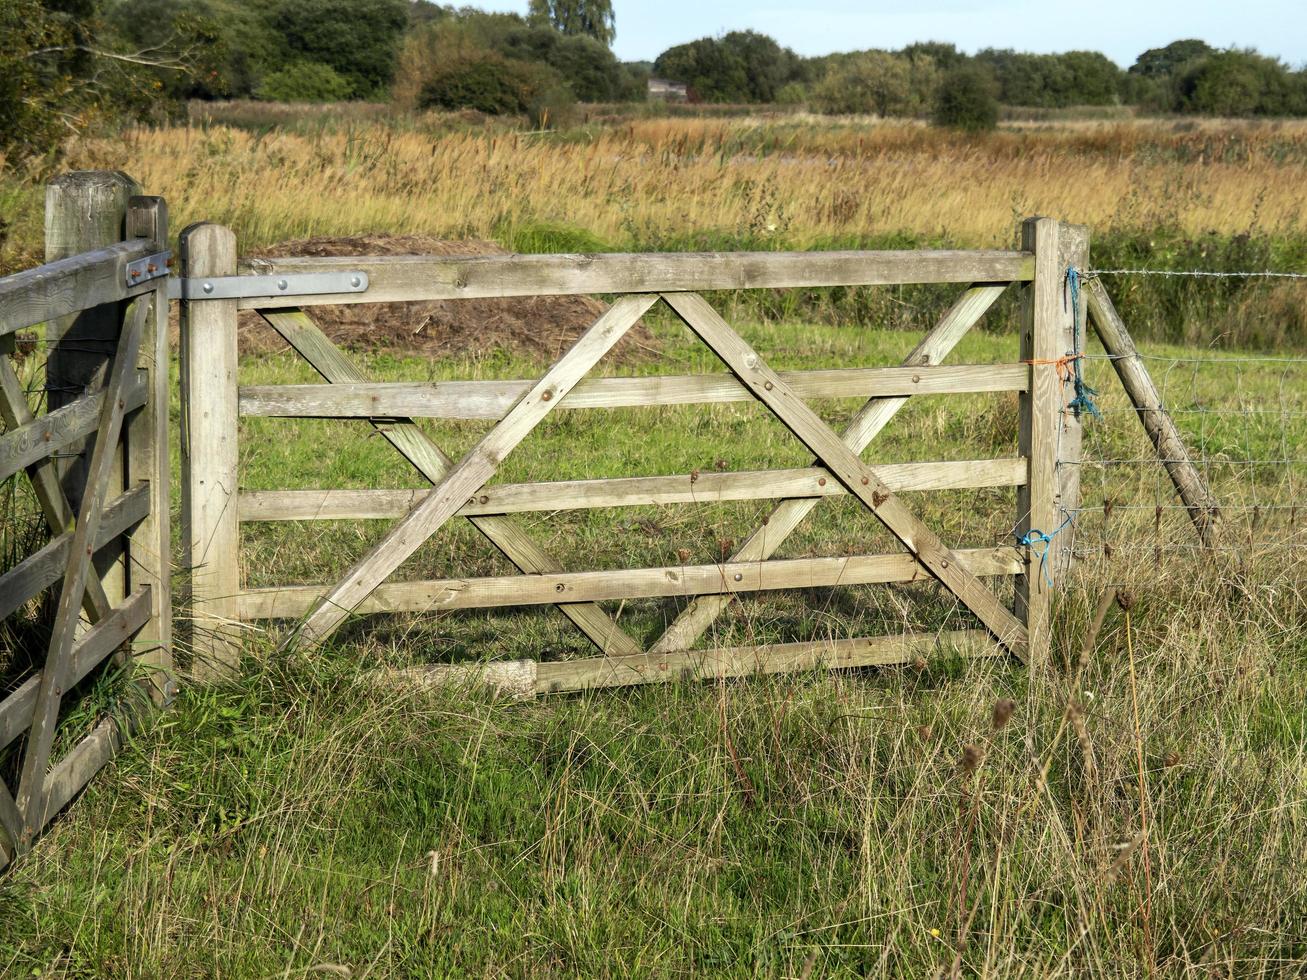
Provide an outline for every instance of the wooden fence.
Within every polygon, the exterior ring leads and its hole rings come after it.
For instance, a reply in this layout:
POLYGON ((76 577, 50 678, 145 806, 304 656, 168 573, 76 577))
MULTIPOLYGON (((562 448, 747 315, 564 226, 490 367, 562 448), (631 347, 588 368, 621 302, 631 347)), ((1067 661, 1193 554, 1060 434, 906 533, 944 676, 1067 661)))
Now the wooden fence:
POLYGON ((1050 585, 1041 562, 1058 560, 1042 540, 1076 504, 1076 466, 1058 468, 1056 454, 1076 455, 1080 428, 1059 375, 1075 342, 1075 305, 1066 301, 1067 269, 1087 266, 1085 229, 1042 218, 1025 222, 1021 251, 958 251, 268 259, 240 264, 233 232, 215 224, 194 225, 182 235, 183 535, 192 582, 197 653, 218 671, 235 662, 240 623, 265 619, 298 620, 292 643, 320 644, 351 614, 553 604, 591 640, 600 656, 557 663, 514 663, 509 682, 529 693, 639 683, 689 675, 721 676, 807 667, 902 663, 943 642, 970 653, 1043 658, 1049 647, 1050 585), (599 293, 614 303, 542 377, 534 380, 424 384, 374 382, 320 330, 307 311, 314 305, 599 293), (807 468, 744 473, 688 474, 509 485, 490 483, 503 459, 552 411, 715 402, 758 400, 811 451, 815 462, 807 468), (899 367, 775 372, 700 294, 711 290, 776 289, 956 282, 961 295, 899 367), (513 514, 562 509, 759 499, 778 501, 762 525, 721 564, 570 572, 530 537, 513 514), (736 595, 763 590, 910 581, 927 577, 940 582, 975 617, 975 630, 696 651, 696 642, 736 595), (239 417, 352 418, 372 425, 430 486, 426 489, 241 491, 239 417), (868 466, 861 454, 912 396, 999 391, 1020 395, 1020 458, 868 466), (396 518, 389 531, 336 582, 247 589, 241 580, 241 522, 396 518), (664 302, 727 368, 723 374, 585 379, 590 370, 652 306, 664 302), (901 490, 1014 486, 1016 536, 1034 543, 958 550, 945 543, 899 497, 901 490), (850 494, 903 545, 900 553, 840 558, 772 559, 777 548, 828 495, 850 494), (389 581, 400 565, 447 522, 466 518, 520 570, 521 575, 410 582, 389 581), (237 313, 255 309, 327 384, 240 387, 237 376, 237 313), (1004 291, 1014 286, 1023 293, 1020 359, 1010 364, 944 365, 948 353, 1004 291), (598 603, 653 595, 693 598, 657 641, 644 648, 598 603), (412 420, 416 418, 495 420, 496 424, 464 458, 454 461, 412 420), (832 428, 809 407, 806 399, 856 396, 868 399, 841 432, 832 428), (983 580, 1015 575, 1015 604, 1010 609, 983 580))
POLYGON ((167 285, 167 209, 161 198, 135 196, 136 186, 123 174, 85 173, 64 176, 48 188, 46 220, 47 264, 0 280, 0 480, 27 479, 49 529, 49 541, 0 574, 0 620, 31 611, 47 591, 57 598, 43 662, 0 700, 0 774, 17 774, 15 793, 0 777, 0 868, 30 848, 36 836, 116 751, 129 709, 99 720, 80 738, 60 727, 60 708, 84 689, 80 685, 111 657, 125 663, 127 648, 145 670, 150 694, 159 702, 170 695, 171 638, 169 532, 167 285), (24 389, 10 359, 20 332, 43 324, 47 356, 43 406, 24 389))

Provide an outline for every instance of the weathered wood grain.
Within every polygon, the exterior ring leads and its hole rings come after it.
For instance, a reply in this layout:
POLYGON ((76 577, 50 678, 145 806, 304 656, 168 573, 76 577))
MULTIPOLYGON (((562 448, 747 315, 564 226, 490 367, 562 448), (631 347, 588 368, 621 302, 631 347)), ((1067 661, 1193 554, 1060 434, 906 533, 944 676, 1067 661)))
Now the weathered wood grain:
MULTIPOLYGON (((302 310, 264 313, 266 321, 331 384, 358 382, 366 379, 361 370, 333 344, 302 310)), ((454 463, 411 418, 396 417, 372 422, 373 428, 435 486, 442 481, 454 463)), ((564 571, 562 564, 537 544, 521 525, 499 515, 474 518, 471 523, 520 570, 527 574, 564 571)), ((601 650, 610 654, 637 653, 642 648, 603 610, 593 603, 560 603, 556 607, 601 650)), ((420 501, 415 496, 405 513, 420 501)))
MULTIPOLYGON (((932 329, 905 358, 903 367, 926 366, 940 362, 1005 291, 1007 284, 974 284, 960 296, 932 329)), ((738 549, 731 560, 742 561, 768 559, 796 529, 819 502, 813 498, 799 498, 780 502, 738 549)), ((732 601, 731 597, 710 595, 695 599, 676 617, 651 648, 659 652, 692 649, 699 638, 732 601)), ((851 450, 860 454, 908 401, 908 396, 871 397, 854 416, 840 437, 851 450)))
MULTIPOLYGON (((0 619, 7 617, 32 598, 59 581, 68 562, 73 533, 71 529, 50 540, 38 550, 16 564, 0 576, 0 619)), ((93 547, 98 550, 117 537, 129 531, 147 516, 149 505, 149 486, 139 486, 121 495, 106 506, 93 547)))
POLYGON ((152 254, 151 243, 142 241, 125 241, 77 253, 0 279, 0 335, 8 334, 97 307, 127 299, 146 291, 146 287, 127 287, 126 267, 129 263, 152 254))
POLYGON ((305 258, 261 258, 244 263, 249 272, 260 274, 364 271, 371 282, 368 291, 306 297, 280 296, 242 301, 242 308, 267 309, 282 307, 471 298, 583 294, 609 294, 922 283, 1013 282, 1032 278, 1033 257, 1018 251, 869 251, 597 254, 593 255, 524 255, 457 257, 412 256, 305 258))
MULTIPOLYGON (((928 580, 931 576, 912 554, 795 559, 547 574, 384 583, 355 605, 352 611, 362 614, 389 612, 417 612, 556 603, 560 600, 595 601, 710 594, 738 594, 762 591, 892 583, 928 580)), ((312 608, 325 589, 322 585, 255 588, 242 593, 239 600, 242 619, 294 619, 312 608)), ((1022 567, 1017 549, 1005 547, 960 550, 954 555, 958 566, 977 576, 1017 575, 1022 567)))
MULTIPOLYGON (((240 589, 239 538, 236 498, 238 485, 237 348, 237 308, 234 300, 183 301, 180 306, 182 435, 181 446, 183 563, 190 573, 191 606, 190 641, 195 661, 191 677, 200 681, 221 677, 233 671, 241 653, 233 626, 236 616, 234 597, 240 589)), ((180 266, 184 276, 217 276, 235 273, 236 241, 232 230, 215 224, 194 224, 180 235, 180 266)))
POLYGON ((305 619, 290 642, 317 644, 330 635, 356 607, 491 478, 506 455, 517 446, 570 390, 610 350, 658 298, 651 295, 634 295, 619 298, 575 343, 524 397, 460 462, 453 466, 434 490, 360 559, 305 619))
POLYGON ((1123 320, 1115 308, 1100 280, 1093 279, 1086 286, 1089 313, 1097 333, 1149 439, 1168 474, 1203 544, 1214 548, 1220 541, 1222 522, 1219 504, 1191 459, 1182 437, 1172 418, 1162 405, 1161 398, 1123 320))
POLYGON ((935 534, 904 506, 873 468, 865 464, 804 401, 797 397, 760 357, 698 294, 665 294, 664 300, 802 443, 856 496, 867 509, 1016 656, 1023 657, 1026 645, 1026 629, 935 534))
MULTIPOLYGON (((247 386, 240 388, 240 412, 246 416, 343 418, 384 417, 467 419, 500 419, 534 383, 528 380, 507 381, 458 381, 427 383, 377 383, 247 386)), ((975 365, 862 368, 780 372, 782 378, 803 398, 879 397, 1024 391, 1030 375, 1020 364, 975 365)), ((557 406, 561 410, 754 401, 752 394, 731 374, 589 379, 583 381, 557 406)))
MULTIPOLYGON (((730 472, 702 472, 686 475, 487 485, 456 513, 462 516, 651 505, 669 505, 784 498, 814 498, 844 495, 848 491, 823 467, 795 469, 730 472)), ((242 492, 238 500, 241 521, 376 519, 403 516, 430 491, 426 488, 394 490, 303 490, 242 492)), ((1025 479, 1026 462, 1019 458, 985 460, 880 464, 877 469, 885 483, 897 492, 1015 486, 1025 479)))
MULTIPOLYGON (((1021 318, 1021 359, 1030 362, 1031 381, 1029 390, 1020 397, 1020 453, 1030 461, 1027 482, 1018 489, 1015 533, 1019 540, 1036 531, 1053 535, 1062 521, 1056 508, 1057 482, 1057 438, 1063 401, 1063 391, 1056 362, 1064 353, 1063 285, 1066 279, 1059 245, 1060 225, 1055 219, 1033 218, 1022 223, 1023 247, 1036 253, 1035 279, 1024 287, 1021 318)), ((1026 549, 1026 572, 1016 580, 1016 615, 1026 623, 1032 661, 1044 663, 1049 655, 1052 588, 1055 543, 1034 543, 1026 549)))

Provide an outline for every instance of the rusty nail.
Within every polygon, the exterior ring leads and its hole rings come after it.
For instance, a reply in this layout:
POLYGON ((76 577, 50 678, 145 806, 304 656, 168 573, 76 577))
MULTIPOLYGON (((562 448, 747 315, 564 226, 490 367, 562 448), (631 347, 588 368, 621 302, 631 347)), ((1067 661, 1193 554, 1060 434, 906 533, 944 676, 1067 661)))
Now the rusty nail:
POLYGON ((869 478, 866 476, 862 476, 861 481, 862 485, 869 485, 869 478))
POLYGON ((819 486, 825 486, 827 482, 825 478, 822 477, 817 480, 819 486))
POLYGON ((147 264, 147 272, 153 273, 158 269, 157 265, 153 263, 147 264))
POLYGON ((138 278, 141 274, 139 270, 133 269, 130 273, 131 278, 138 278))
POLYGON ((553 395, 552 391, 546 390, 542 395, 542 400, 546 401, 550 401, 552 399, 553 395))

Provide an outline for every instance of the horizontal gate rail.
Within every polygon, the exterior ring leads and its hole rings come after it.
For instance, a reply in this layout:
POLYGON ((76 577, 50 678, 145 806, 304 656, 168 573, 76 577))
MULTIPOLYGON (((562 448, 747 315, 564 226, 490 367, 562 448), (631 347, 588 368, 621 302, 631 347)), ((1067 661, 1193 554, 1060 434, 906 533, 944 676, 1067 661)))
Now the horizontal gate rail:
MULTIPOLYGON (((500 420, 534 383, 527 380, 504 381, 456 381, 425 383, 310 384, 294 385, 246 386, 239 389, 240 413, 246 416, 344 418, 400 416, 427 418, 500 420)), ((787 385, 804 398, 884 397, 941 394, 1020 392, 1027 391, 1030 373, 1024 364, 989 365, 929 366, 845 369, 778 372, 787 385)), ((752 402, 755 397, 732 374, 587 379, 579 384, 558 404, 558 410, 752 402)))
POLYGON ((921 251, 738 252, 448 257, 413 256, 304 258, 261 258, 245 262, 243 271, 258 275, 324 273, 359 271, 369 276, 368 292, 240 299, 241 309, 270 309, 319 305, 581 294, 633 294, 771 288, 810 288, 836 286, 876 286, 921 283, 1007 283, 1032 280, 1035 260, 1029 251, 921 251))

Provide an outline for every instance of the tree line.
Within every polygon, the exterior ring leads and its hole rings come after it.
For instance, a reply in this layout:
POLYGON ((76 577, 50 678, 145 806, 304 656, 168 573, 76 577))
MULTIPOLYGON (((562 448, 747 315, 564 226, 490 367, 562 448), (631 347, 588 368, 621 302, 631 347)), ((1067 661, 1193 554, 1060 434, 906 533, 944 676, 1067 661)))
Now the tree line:
POLYGON ((644 101, 650 75, 684 84, 692 102, 804 105, 820 113, 931 117, 946 124, 982 128, 995 124, 999 104, 1032 107, 1131 105, 1149 111, 1238 116, 1307 115, 1307 73, 1251 50, 1217 49, 1200 40, 1182 40, 1144 52, 1124 71, 1100 52, 1038 54, 991 48, 969 55, 950 44, 926 41, 895 50, 868 50, 804 58, 763 33, 737 31, 673 46, 651 63, 622 63, 610 49, 616 27, 610 0, 532 0, 526 16, 442 5, 425 0, 1 0, 0 5, 0 151, 7 161, 51 152, 64 135, 107 117, 164 118, 190 99, 254 98, 275 101, 392 100, 404 108, 473 109, 484 113, 525 115, 540 127, 567 122, 577 103, 644 101))

